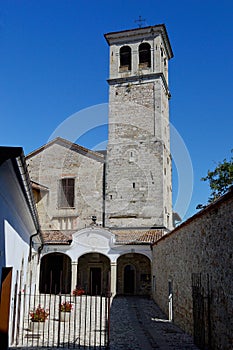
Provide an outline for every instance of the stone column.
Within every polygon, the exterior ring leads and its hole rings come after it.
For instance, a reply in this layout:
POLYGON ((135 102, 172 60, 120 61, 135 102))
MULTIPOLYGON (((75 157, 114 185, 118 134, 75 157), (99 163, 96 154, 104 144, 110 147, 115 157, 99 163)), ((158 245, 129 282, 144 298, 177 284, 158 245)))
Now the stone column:
POLYGON ((77 283, 77 273, 78 263, 75 261, 76 262, 72 261, 72 265, 71 266, 72 270, 71 283, 71 294, 72 292, 76 287, 77 283))
POLYGON ((116 290, 117 278, 117 263, 115 262, 111 262, 111 293, 113 298, 116 294, 116 290))

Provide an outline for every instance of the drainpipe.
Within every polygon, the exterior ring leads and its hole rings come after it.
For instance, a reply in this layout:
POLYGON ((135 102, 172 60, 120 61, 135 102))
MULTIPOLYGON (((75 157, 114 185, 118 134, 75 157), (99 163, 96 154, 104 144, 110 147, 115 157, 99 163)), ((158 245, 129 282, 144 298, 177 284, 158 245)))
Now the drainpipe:
MULTIPOLYGON (((32 256, 32 250, 33 238, 38 235, 40 234, 40 230, 38 229, 36 233, 30 236, 30 247, 28 260, 30 263, 32 256)), ((39 246, 38 251, 38 262, 39 260, 40 254, 43 248, 44 244, 43 241, 42 244, 39 246)))
POLYGON ((34 200, 33 194, 32 191, 30 178, 28 172, 24 154, 22 149, 21 147, 21 152, 16 159, 17 169, 15 166, 15 170, 20 174, 19 179, 21 183, 21 187, 23 192, 30 212, 32 216, 33 221, 36 228, 36 233, 30 236, 30 240, 29 255, 28 260, 30 263, 32 256, 32 250, 33 238, 38 235, 41 239, 41 244, 39 248, 38 249, 39 257, 44 244, 41 236, 40 235, 40 227, 38 215, 34 200))

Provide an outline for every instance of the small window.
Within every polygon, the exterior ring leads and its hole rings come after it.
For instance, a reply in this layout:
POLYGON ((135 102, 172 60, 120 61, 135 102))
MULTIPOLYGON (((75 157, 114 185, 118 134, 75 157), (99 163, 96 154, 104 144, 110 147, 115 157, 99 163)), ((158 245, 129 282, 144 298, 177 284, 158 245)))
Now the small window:
POLYGON ((72 178, 65 178, 60 180, 59 197, 59 207, 61 208, 74 207, 74 186, 75 180, 72 178))
POLYGON ((151 67, 151 48, 150 44, 147 43, 143 43, 139 45, 139 67, 143 68, 147 68, 151 67))
POLYGON ((120 70, 131 70, 131 48, 128 46, 124 46, 120 48, 120 70))

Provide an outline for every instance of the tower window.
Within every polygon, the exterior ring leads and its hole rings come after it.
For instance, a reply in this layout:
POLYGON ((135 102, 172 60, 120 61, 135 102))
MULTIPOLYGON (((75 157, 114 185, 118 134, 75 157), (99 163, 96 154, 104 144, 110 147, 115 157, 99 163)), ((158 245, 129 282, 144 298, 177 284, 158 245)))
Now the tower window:
POLYGON ((151 67, 151 48, 150 44, 147 43, 143 43, 139 45, 139 66, 142 68, 147 68, 151 67))
POLYGON ((58 203, 60 208, 74 207, 74 186, 75 182, 74 178, 65 178, 60 180, 59 189, 59 194, 58 203))
POLYGON ((124 46, 120 48, 120 70, 131 70, 131 48, 128 46, 124 46))

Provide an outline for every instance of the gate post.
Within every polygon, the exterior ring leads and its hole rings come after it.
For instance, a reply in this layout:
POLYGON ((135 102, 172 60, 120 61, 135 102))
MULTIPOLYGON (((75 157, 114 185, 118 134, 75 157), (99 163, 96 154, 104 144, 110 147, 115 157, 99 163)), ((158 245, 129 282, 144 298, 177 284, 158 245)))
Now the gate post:
POLYGON ((61 322, 61 314, 60 310, 61 300, 61 294, 59 294, 59 315, 58 328, 58 332, 57 345, 58 349, 60 346, 60 338, 61 322))

